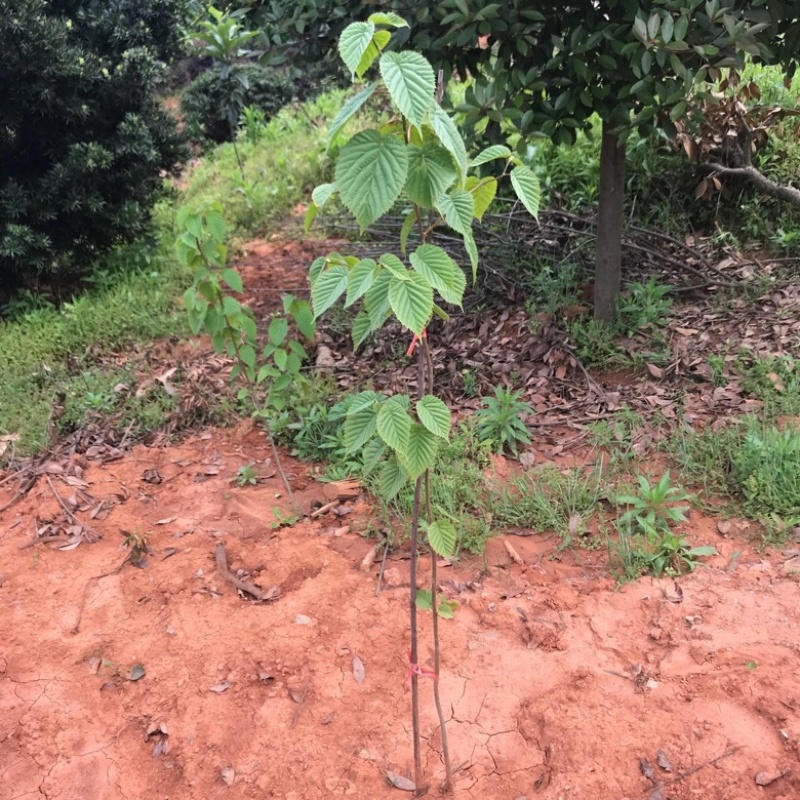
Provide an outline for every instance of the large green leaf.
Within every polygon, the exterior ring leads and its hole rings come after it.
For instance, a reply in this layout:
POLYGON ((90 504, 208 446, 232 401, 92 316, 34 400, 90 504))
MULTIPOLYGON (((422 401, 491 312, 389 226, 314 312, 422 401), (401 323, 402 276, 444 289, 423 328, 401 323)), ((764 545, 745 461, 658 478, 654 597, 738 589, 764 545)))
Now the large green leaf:
POLYGON ((465 187, 473 196, 474 202, 474 215, 480 221, 490 206, 496 195, 498 184, 497 180, 493 177, 478 179, 471 175, 467 180, 465 187))
POLYGON ((412 229, 419 221, 414 210, 412 208, 406 215, 402 224, 400 234, 400 239, 401 251, 404 255, 406 253, 408 238, 412 229))
POLYGON ((408 280, 409 274, 405 265, 398 257, 391 253, 385 253, 380 256, 379 261, 382 266, 386 268, 391 275, 402 280, 408 280))
POLYGON ((368 21, 376 25, 388 25, 396 28, 403 27, 408 27, 408 23, 404 18, 393 12, 377 12, 372 14, 368 17, 368 21))
POLYGON ((403 452, 407 449, 411 420, 405 406, 398 398, 392 397, 383 403, 377 417, 377 431, 379 435, 387 445, 396 451, 403 452))
POLYGON ((285 317, 277 316, 270 321, 268 328, 268 337, 271 344, 277 347, 283 344, 288 333, 288 321, 285 317))
POLYGON ((409 161, 405 191, 410 201, 426 208, 432 208, 439 197, 449 188, 456 178, 456 172, 451 155, 446 149, 434 142, 428 141, 419 146, 410 145, 408 149, 409 161))
POLYGON ((496 159, 511 157, 511 152, 509 148, 503 145, 492 145, 484 150, 471 162, 471 166, 475 167, 496 159))
POLYGON ((408 480, 408 476, 395 458, 390 458, 382 469, 379 482, 380 492, 383 499, 388 501, 393 499, 408 480))
POLYGON ((317 186, 312 193, 312 201, 319 209, 334 195, 337 189, 336 185, 333 183, 325 183, 317 186))
POLYGON ((523 165, 514 168, 510 174, 511 182, 514 189, 518 197, 530 214, 536 218, 538 218, 541 196, 541 189, 539 180, 533 171, 523 165))
POLYGON ((445 301, 454 305, 461 305, 466 285, 466 279, 462 270, 448 254, 440 247, 424 243, 411 254, 410 261, 415 270, 423 276, 433 288, 437 290, 445 301))
POLYGON ((423 426, 436 436, 447 440, 449 436, 451 421, 450 411, 444 402, 439 398, 432 395, 425 395, 417 402, 416 407, 417 414, 423 426))
POLYGON ((313 283, 311 293, 315 317, 319 317, 335 303, 347 288, 349 269, 344 264, 337 264, 321 272, 313 283))
POLYGON ((431 108, 430 119, 433 128, 442 145, 451 153, 460 172, 461 182, 465 179, 468 166, 468 158, 464 142, 458 129, 452 119, 438 104, 434 103, 431 108))
POLYGON ((391 273, 385 270, 379 273, 371 287, 365 294, 364 303, 370 319, 372 331, 376 330, 382 326, 386 319, 390 309, 389 294, 389 290, 392 279, 391 273))
POLYGON ((401 191, 406 179, 408 164, 407 148, 400 139, 392 135, 384 136, 374 130, 366 130, 355 135, 342 149, 337 163, 335 181, 339 189, 342 201, 355 217, 363 230, 392 207, 401 191))
POLYGON ((433 67, 421 54, 408 50, 399 52, 387 52, 382 55, 380 61, 380 72, 393 101, 402 114, 417 128, 421 127, 427 111, 432 104, 435 87, 435 77, 433 67))
POLYGON ((379 271, 377 263, 372 259, 367 258, 361 260, 351 269, 349 274, 345 307, 349 307, 361 297, 370 287, 373 283, 379 271))
POLYGON ((449 192, 441 195, 435 204, 448 225, 454 230, 463 235, 471 232, 474 215, 474 198, 470 192, 460 189, 453 189, 449 192))
POLYGON ((385 446, 381 440, 376 437, 367 443, 363 450, 363 463, 362 470, 364 475, 367 476, 372 473, 385 454, 386 450, 385 446))
POLYGON ((350 453, 354 452, 365 445, 375 434, 377 414, 375 408, 370 406, 354 413, 348 414, 345 420, 344 433, 344 441, 346 450, 350 453))
POLYGON ((427 530, 427 535, 428 541, 432 549, 439 555, 443 557, 449 557, 454 553, 456 544, 456 532, 455 528, 451 522, 446 520, 438 520, 429 524, 427 530))
POLYGON ((375 82, 365 88, 349 99, 343 106, 331 124, 325 149, 329 149, 331 144, 342 129, 356 112, 362 107, 375 91, 379 84, 375 82))
POLYGON ((375 25, 370 22, 356 22, 347 26, 341 34, 338 44, 338 48, 341 58, 354 76, 364 54, 372 43, 373 36, 375 32, 375 25))
POLYGON ((433 314, 433 290, 429 282, 420 274, 416 272, 409 272, 407 281, 393 276, 390 283, 388 297, 391 308, 398 320, 406 327, 416 334, 421 335, 433 314))
POLYGON ((375 33, 372 41, 363 55, 356 70, 357 77, 361 78, 370 67, 391 39, 391 32, 382 30, 375 33))
POLYGON ((473 282, 474 283, 477 277, 478 258, 479 258, 477 246, 471 230, 469 234, 464 236, 464 244, 471 262, 473 282))
POLYGON ((366 390, 356 395, 351 398, 347 408, 347 414, 353 414, 368 409, 372 409, 374 413, 377 413, 377 404, 383 401, 383 396, 374 391, 366 390))
POLYGON ((373 330, 371 321, 368 312, 362 308, 354 319, 351 332, 353 340, 354 350, 357 350, 373 330))
POLYGON ((408 442, 405 451, 398 451, 398 456, 404 470, 410 478, 414 479, 420 476, 427 470, 432 468, 435 462, 438 443, 438 438, 422 425, 417 423, 412 423, 409 433, 408 442))

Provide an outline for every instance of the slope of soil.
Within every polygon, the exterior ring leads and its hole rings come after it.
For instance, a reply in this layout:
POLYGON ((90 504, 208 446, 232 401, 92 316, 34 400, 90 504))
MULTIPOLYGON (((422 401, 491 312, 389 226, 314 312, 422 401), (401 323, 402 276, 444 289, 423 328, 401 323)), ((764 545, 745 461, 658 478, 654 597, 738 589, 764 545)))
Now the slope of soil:
MULTIPOLYGON (((93 499, 117 498, 106 519, 76 513, 104 537, 66 552, 28 543, 40 523, 61 511, 46 480, 0 516, 0 800, 280 798, 298 800, 345 796, 367 800, 405 796, 385 782, 384 769, 405 775, 410 767, 407 601, 407 560, 390 553, 382 592, 375 593, 378 566, 358 569, 373 543, 353 531, 366 528, 370 509, 360 500, 346 517, 325 516, 278 529, 273 523, 291 510, 277 476, 242 490, 229 480, 240 465, 254 460, 265 474, 268 449, 258 431, 243 429, 199 435, 181 445, 162 449, 139 447, 109 464, 87 463, 82 476, 93 499), (214 569, 217 544, 224 543, 231 565, 264 588, 280 587, 276 600, 264 604, 246 600, 214 569), (146 567, 123 564, 122 532, 151 535, 146 567)), ((800 593, 793 551, 767 556, 716 533, 712 521, 693 511, 688 529, 694 544, 715 544, 722 554, 679 583, 646 579, 616 588, 597 553, 567 553, 552 561, 556 542, 542 536, 509 537, 526 566, 513 564, 501 541, 491 541, 486 559, 441 569, 441 589, 460 603, 454 620, 442 622, 444 654, 440 679, 457 779, 455 797, 562 800, 795 798, 800 792, 800 593)), ((424 760, 434 796, 442 776, 441 745, 427 680, 422 680, 424 760)), ((299 464, 289 466, 303 510, 327 499, 325 486, 312 481, 299 464)), ((421 661, 431 665, 425 616, 421 661)), ((51 484, 65 497, 70 488, 56 475, 51 484)), ((10 494, 0 486, 0 507, 10 494)))

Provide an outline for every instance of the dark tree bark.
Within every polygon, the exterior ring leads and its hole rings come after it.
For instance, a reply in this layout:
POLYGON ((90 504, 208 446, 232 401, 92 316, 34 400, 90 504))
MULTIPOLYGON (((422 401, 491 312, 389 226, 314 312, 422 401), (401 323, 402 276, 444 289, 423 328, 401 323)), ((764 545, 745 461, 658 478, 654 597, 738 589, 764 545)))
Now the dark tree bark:
POLYGON ((608 122, 603 122, 600 164, 598 231, 597 240, 594 299, 594 318, 604 323, 613 323, 621 282, 621 249, 625 172, 625 147, 608 122))

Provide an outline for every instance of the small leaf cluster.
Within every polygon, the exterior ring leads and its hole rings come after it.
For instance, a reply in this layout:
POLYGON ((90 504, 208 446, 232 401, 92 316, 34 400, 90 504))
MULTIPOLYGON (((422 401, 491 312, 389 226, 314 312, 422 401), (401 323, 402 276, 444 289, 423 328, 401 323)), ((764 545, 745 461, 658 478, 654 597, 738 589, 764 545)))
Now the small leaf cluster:
POLYGON ((540 188, 537 176, 504 145, 491 146, 470 162, 463 139, 451 117, 437 104, 434 68, 421 54, 410 51, 395 52, 386 49, 392 37, 386 27, 407 27, 406 21, 392 13, 379 13, 345 28, 339 42, 339 53, 352 75, 360 80, 377 60, 379 77, 349 100, 332 123, 329 138, 329 147, 353 115, 375 94, 387 94, 399 114, 380 128, 360 131, 342 146, 337 162, 334 182, 317 187, 305 221, 309 226, 322 206, 336 193, 364 230, 404 197, 413 207, 407 215, 401 235, 403 253, 412 228, 418 227, 421 241, 437 225, 444 224, 461 235, 475 273, 478 255, 472 230, 473 219, 481 219, 497 192, 497 178, 469 175, 470 171, 491 161, 503 160, 518 198, 534 217, 539 213, 540 188))
POLYGON ((237 360, 230 373, 231 380, 241 377, 246 387, 240 390, 240 397, 245 397, 254 389, 264 384, 268 387, 267 405, 279 410, 285 406, 285 396, 296 381, 302 379, 301 367, 309 355, 300 341, 290 337, 290 321, 303 338, 312 340, 315 332, 314 319, 308 302, 287 294, 283 299, 284 314, 273 317, 268 327, 266 344, 262 348, 252 310, 229 293, 241 294, 243 290, 241 275, 234 269, 227 267, 226 226, 218 204, 210 204, 196 212, 185 206, 178 211, 176 222, 181 232, 176 241, 176 253, 181 263, 196 270, 193 283, 183 295, 192 332, 197 334, 204 330, 210 335, 215 352, 223 353, 237 360))
POLYGON ((639 492, 634 495, 620 495, 615 498, 615 503, 629 506, 628 510, 619 517, 619 523, 623 525, 633 525, 642 533, 646 534, 669 531, 671 525, 685 522, 688 506, 677 506, 673 504, 690 499, 681 489, 672 485, 670 473, 668 470, 656 483, 652 483, 643 475, 638 475, 639 492))
POLYGON ((521 400, 522 391, 514 391, 501 386, 495 388, 495 396, 484 398, 476 414, 478 421, 477 434, 480 441, 490 443, 495 452, 501 453, 508 447, 516 456, 519 444, 530 444, 530 435, 521 417, 533 415, 533 409, 528 403, 521 400))

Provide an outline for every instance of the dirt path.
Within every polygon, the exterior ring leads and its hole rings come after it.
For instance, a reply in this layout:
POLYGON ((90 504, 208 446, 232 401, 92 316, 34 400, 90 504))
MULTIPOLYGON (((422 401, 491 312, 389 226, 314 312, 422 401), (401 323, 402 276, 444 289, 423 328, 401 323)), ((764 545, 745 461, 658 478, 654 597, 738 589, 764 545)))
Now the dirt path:
MULTIPOLYGON (((335 535, 341 526, 368 513, 362 502, 347 518, 326 517, 275 530, 273 507, 288 508, 276 478, 241 490, 229 481, 241 464, 268 456, 258 432, 229 431, 206 434, 169 449, 137 448, 120 461, 84 472, 94 496, 124 491, 130 497, 94 526, 105 538, 67 552, 20 546, 30 539, 35 518, 58 512, 46 482, 0 519, 0 800, 284 798, 298 800, 345 796, 367 800, 405 796, 385 783, 383 769, 404 773, 410 765, 406 560, 390 560, 387 589, 375 597, 375 572, 357 568, 373 543, 354 533, 335 535), (214 551, 223 542, 233 571, 244 567, 261 587, 280 586, 279 598, 265 605, 246 601, 215 570, 214 551), (119 532, 151 533, 148 565, 99 578, 126 557, 119 532), (141 480, 153 468, 164 478, 157 486, 141 480), (365 665, 364 681, 354 679, 355 656, 365 665), (73 632, 84 591, 87 599, 78 633, 73 632), (144 677, 129 681, 134 666, 144 667, 144 677)), ((616 589, 598 558, 548 560, 554 542, 534 537, 513 540, 528 568, 514 566, 498 540, 488 550, 489 576, 480 576, 480 561, 443 569, 444 590, 460 602, 454 621, 443 622, 444 656, 441 684, 458 778, 455 796, 475 799, 612 800, 658 797, 638 761, 645 757, 670 800, 796 798, 800 789, 800 588, 786 556, 768 558, 717 535, 699 515, 690 523, 693 544, 712 542, 724 553, 681 582, 644 580, 616 589), (775 775, 792 770, 760 789, 756 773, 775 775), (671 784, 675 778, 724 754, 725 758, 671 784), (672 773, 655 764, 662 749, 672 773)), ((425 765, 434 790, 443 772, 429 683, 423 680, 425 765)), ((303 505, 325 500, 324 488, 291 466, 303 505)))

